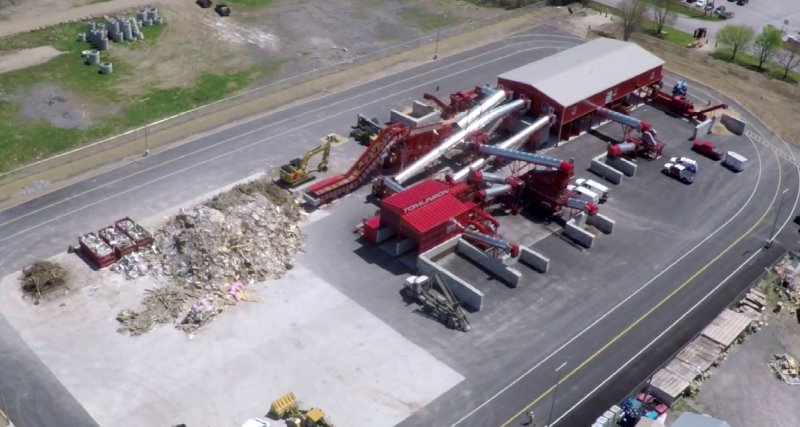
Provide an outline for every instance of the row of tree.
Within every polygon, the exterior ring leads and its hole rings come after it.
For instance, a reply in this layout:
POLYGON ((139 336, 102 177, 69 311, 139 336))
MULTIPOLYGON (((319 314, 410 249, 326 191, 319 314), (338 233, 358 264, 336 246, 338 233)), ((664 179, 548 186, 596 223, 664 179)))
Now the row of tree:
MULTIPOLYGON (((732 61, 740 51, 751 51, 756 57, 758 70, 762 72, 764 64, 775 58, 783 71, 783 80, 787 78, 789 71, 800 66, 800 47, 796 44, 789 43, 784 46, 780 30, 773 26, 769 25, 763 28, 761 32, 757 34, 753 28, 745 25, 728 25, 719 30, 716 34, 716 40, 732 50, 732 61)), ((661 35, 665 26, 675 19, 675 11, 677 7, 683 7, 680 0, 623 0, 619 7, 623 37, 626 41, 646 22, 649 10, 652 17, 653 31, 657 37, 661 35)))
POLYGON ((754 29, 745 25, 728 25, 719 30, 716 34, 717 40, 732 50, 731 60, 735 59, 738 52, 750 50, 755 56, 758 62, 757 67, 759 71, 763 70, 763 64, 775 58, 784 71, 782 79, 786 79, 789 71, 800 66, 800 47, 793 43, 787 43, 784 47, 783 36, 780 30, 771 25, 766 25, 758 35, 754 29))

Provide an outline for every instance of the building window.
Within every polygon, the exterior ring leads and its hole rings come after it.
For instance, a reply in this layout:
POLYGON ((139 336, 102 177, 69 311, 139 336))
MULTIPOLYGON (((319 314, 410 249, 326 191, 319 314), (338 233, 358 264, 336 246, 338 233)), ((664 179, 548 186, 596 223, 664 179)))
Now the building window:
POLYGON ((576 116, 577 110, 577 106, 572 106, 570 112, 570 114, 574 116, 575 114, 576 116))
POLYGON ((541 105, 542 112, 545 113, 549 112, 550 111, 550 107, 548 103, 543 101, 541 105))
POLYGON ((653 71, 651 71, 650 75, 650 79, 653 79, 655 75, 655 72, 653 71))

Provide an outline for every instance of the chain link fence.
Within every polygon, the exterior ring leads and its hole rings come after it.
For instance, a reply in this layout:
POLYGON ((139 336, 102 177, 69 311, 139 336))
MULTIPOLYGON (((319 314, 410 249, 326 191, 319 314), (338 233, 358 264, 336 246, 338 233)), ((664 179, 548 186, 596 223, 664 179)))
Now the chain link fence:
POLYGON ((238 104, 264 97, 269 94, 319 78, 355 66, 384 58, 434 42, 438 39, 450 38, 515 17, 519 15, 545 6, 546 0, 523 0, 524 6, 503 12, 488 18, 477 20, 453 27, 444 29, 428 35, 373 51, 340 63, 312 70, 235 94, 229 97, 200 106, 176 115, 160 119, 142 126, 112 137, 0 174, 0 183, 18 180, 37 173, 118 147, 135 142, 144 141, 145 133, 152 134, 202 117, 231 107, 238 104))

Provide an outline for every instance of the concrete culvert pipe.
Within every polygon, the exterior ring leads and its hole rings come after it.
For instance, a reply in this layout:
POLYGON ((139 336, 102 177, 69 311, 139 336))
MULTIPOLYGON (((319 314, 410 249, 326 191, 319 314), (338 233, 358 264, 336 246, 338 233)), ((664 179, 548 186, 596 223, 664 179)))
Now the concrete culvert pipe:
POLYGON ((136 19, 139 21, 144 21, 147 17, 147 11, 144 9, 137 11, 136 15, 136 19))
POLYGON ((158 16, 153 20, 154 24, 159 25, 163 24, 163 18, 160 16, 158 16))
POLYGON ((88 55, 87 58, 89 65, 97 65, 100 61, 100 52, 97 50, 90 50, 88 55))
POLYGON ((104 62, 99 65, 100 73, 103 74, 111 74, 113 70, 113 67, 111 62, 104 62))
POLYGON ((92 51, 90 50, 85 50, 81 52, 81 57, 88 60, 88 58, 90 54, 92 51))
POLYGON ((77 36, 77 41, 82 42, 86 42, 86 33, 78 33, 77 36))
POLYGON ((150 19, 145 19, 141 22, 143 22, 143 26, 151 26, 153 23, 154 22, 150 19))

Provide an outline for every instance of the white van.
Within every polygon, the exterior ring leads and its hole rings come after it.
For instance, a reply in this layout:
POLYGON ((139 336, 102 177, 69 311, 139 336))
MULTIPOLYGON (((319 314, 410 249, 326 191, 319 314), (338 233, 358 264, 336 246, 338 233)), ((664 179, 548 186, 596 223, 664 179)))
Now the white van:
POLYGON ((578 187, 583 187, 588 189, 593 192, 598 194, 600 198, 598 202, 603 203, 608 200, 609 194, 609 188, 591 179, 579 178, 575 182, 578 187))

